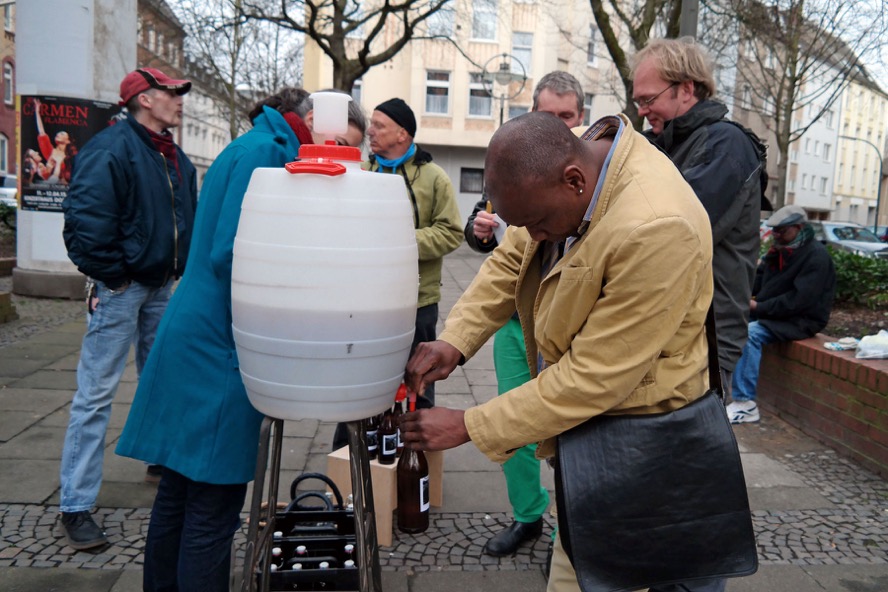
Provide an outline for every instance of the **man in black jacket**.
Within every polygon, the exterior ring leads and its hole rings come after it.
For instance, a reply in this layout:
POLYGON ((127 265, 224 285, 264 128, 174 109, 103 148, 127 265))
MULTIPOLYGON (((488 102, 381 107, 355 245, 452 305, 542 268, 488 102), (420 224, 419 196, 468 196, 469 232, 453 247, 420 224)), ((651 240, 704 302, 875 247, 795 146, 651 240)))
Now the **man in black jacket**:
POLYGON ((715 286, 714 300, 720 365, 726 390, 730 391, 731 376, 746 340, 750 298, 759 246, 760 212, 762 208, 762 190, 760 174, 763 165, 756 147, 743 129, 726 119, 727 106, 712 99, 716 89, 711 59, 692 38, 651 40, 633 59, 633 99, 640 115, 646 117, 652 128, 645 133, 651 141, 665 151, 692 187, 709 215, 713 237, 713 271, 715 286))
POLYGON ((755 401, 762 347, 769 343, 797 340, 811 337, 824 328, 828 322, 836 288, 836 274, 832 259, 824 246, 814 239, 813 229, 808 225, 806 211, 798 205, 788 205, 775 212, 766 222, 773 230, 774 244, 764 257, 756 272, 753 294, 749 307, 753 320, 749 324, 748 337, 733 375, 733 402, 726 408, 732 424, 759 421, 760 415, 755 401))
MULTIPOLYGON (((94 136, 76 156, 70 187, 62 204, 65 220, 63 234, 69 257, 90 280, 89 311, 77 372, 77 389, 73 397, 61 460, 60 518, 67 545, 77 550, 89 549, 107 544, 107 537, 90 515, 101 485, 105 438, 113 400, 124 370, 131 345, 136 345, 136 368, 140 374, 169 299, 173 280, 181 276, 187 260, 197 199, 195 167, 174 141, 170 129, 182 124, 183 96, 191 89, 191 81, 173 79, 155 68, 140 68, 128 74, 120 84, 121 105, 127 108, 127 117, 94 136)), ((156 467, 150 467, 145 480, 158 481, 156 467)))

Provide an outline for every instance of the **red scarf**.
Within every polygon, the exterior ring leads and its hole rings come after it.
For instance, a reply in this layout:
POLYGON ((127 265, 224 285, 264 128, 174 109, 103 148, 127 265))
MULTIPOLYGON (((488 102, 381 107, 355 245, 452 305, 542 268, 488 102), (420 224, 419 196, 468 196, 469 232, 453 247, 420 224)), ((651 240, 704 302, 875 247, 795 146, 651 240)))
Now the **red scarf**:
POLYGON ((284 118, 290 126, 300 143, 301 144, 312 144, 314 143, 311 132, 301 117, 292 112, 286 112, 282 114, 284 118))
POLYGON ((173 141, 172 134, 167 130, 159 134, 150 129, 145 127, 157 150, 168 160, 173 162, 178 177, 181 183, 182 179, 177 157, 177 147, 173 141))

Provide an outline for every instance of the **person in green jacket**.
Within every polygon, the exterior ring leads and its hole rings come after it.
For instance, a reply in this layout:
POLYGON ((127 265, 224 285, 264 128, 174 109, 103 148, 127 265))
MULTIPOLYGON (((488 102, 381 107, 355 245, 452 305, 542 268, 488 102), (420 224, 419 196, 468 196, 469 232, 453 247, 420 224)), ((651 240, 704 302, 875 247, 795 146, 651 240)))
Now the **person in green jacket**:
MULTIPOLYGON (((415 331, 411 352, 415 349, 418 343, 434 341, 436 337, 443 257, 458 248, 463 239, 463 228, 453 186, 446 172, 431 160, 433 156, 414 143, 417 126, 415 116, 411 108, 401 98, 393 98, 378 105, 371 115, 368 135, 371 154, 369 161, 362 167, 366 170, 389 174, 397 174, 403 177, 413 209, 415 233, 419 256, 419 287, 415 331)), ((417 399, 417 409, 434 407, 434 387, 432 383, 417 399)), ((334 435, 333 451, 347 444, 347 434, 344 424, 338 424, 334 435)))

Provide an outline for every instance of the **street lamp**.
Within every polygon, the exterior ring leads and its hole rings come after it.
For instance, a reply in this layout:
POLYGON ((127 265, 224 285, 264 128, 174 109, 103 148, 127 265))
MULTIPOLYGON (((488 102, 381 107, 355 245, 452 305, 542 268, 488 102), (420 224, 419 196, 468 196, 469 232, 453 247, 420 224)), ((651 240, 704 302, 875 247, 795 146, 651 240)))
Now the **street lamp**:
POLYGON ((516 97, 523 91, 527 80, 526 70, 520 60, 510 54, 502 53, 492 57, 484 65, 481 80, 487 93, 500 101, 500 111, 499 124, 502 125, 504 121, 504 105, 506 101, 516 97), (516 91, 512 91, 512 87, 514 82, 521 82, 516 91), (495 60, 499 60, 495 70, 491 69, 495 60), (499 90, 498 94, 493 91, 499 90))
POLYGON ((876 151, 879 164, 879 174, 877 184, 876 206, 873 231, 878 235, 879 216, 881 201, 881 188, 883 180, 883 158, 880 150, 876 145, 869 141, 864 139, 845 135, 839 135, 839 138, 863 142, 871 146, 876 151))

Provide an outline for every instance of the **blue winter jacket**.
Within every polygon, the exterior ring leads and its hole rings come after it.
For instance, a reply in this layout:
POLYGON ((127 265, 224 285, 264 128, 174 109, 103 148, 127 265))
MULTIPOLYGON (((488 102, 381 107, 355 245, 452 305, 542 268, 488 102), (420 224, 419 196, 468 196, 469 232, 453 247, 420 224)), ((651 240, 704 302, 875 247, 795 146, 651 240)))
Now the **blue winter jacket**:
POLYGON ((263 416, 251 406, 240 375, 232 331, 231 284, 233 249, 243 199, 253 172, 257 167, 280 167, 298 157, 299 141, 281 114, 267 107, 255 120, 253 129, 228 145, 211 166, 203 183, 188 269, 170 301, 140 379, 134 401, 116 450, 117 454, 165 466, 193 480, 213 484, 245 483, 253 479, 257 457, 259 429, 263 416))
POLYGON ((110 288, 116 288, 131 280, 154 287, 164 285, 168 279, 181 276, 187 261, 197 200, 195 168, 181 149, 177 149, 177 162, 170 161, 159 152, 144 127, 131 116, 95 135, 79 152, 74 159, 71 183, 62 205, 65 219, 63 234, 69 257, 81 272, 104 283, 110 288))

